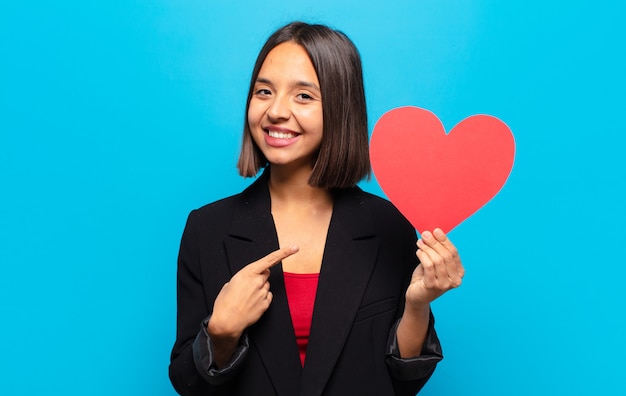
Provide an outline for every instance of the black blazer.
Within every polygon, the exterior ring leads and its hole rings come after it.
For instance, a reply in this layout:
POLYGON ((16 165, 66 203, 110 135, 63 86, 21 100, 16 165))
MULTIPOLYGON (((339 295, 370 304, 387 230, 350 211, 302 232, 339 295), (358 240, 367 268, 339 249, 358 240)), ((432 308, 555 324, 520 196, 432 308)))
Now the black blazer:
POLYGON ((416 234, 414 228, 388 201, 356 188, 335 191, 334 204, 319 280, 305 365, 301 366, 285 291, 281 264, 271 268, 270 282, 273 299, 271 305, 258 322, 246 330, 238 350, 230 364, 221 370, 215 368, 205 327, 215 299, 221 288, 238 270, 278 248, 278 238, 270 211, 271 207, 267 172, 240 194, 210 204, 190 213, 183 235, 179 255, 177 290, 177 338, 171 354, 170 378, 176 390, 183 395, 342 395, 415 395, 428 379, 442 355, 431 317, 431 324, 422 355, 412 359, 400 359, 395 341, 395 328, 403 310, 405 293, 412 271, 418 263, 415 253, 416 234))

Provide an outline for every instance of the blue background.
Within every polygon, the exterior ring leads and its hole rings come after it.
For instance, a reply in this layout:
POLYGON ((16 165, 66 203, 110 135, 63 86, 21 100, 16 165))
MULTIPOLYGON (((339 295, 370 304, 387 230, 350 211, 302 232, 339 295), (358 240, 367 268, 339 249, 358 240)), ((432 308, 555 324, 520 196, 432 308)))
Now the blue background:
MULTIPOLYGON (((517 154, 513 172, 499 195, 451 233, 468 270, 464 285, 433 304, 446 357, 421 395, 590 395, 625 394, 624 256, 624 143, 626 8, 619 1, 342 1, 134 1, 6 1, 0 5, 0 394, 11 395, 174 395, 166 373, 175 331, 175 277, 178 243, 189 210, 239 191, 251 181, 238 178, 235 167, 242 125, 246 90, 254 58, 266 37, 277 27, 294 19, 326 23, 347 32, 362 52, 371 128, 384 111, 407 104, 426 108, 438 115, 448 130, 467 116, 485 112, 506 121, 516 136, 517 154)), ((362 187, 382 195, 374 180, 362 187)))

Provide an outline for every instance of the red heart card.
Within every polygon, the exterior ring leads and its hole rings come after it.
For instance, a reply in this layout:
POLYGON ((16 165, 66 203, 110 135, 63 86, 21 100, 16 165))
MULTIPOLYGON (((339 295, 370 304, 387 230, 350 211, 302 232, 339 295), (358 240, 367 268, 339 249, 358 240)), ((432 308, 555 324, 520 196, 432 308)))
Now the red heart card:
POLYGON ((508 178, 514 162, 515 144, 513 136, 507 125, 495 117, 484 115, 474 115, 463 120, 447 134, 440 120, 430 111, 415 107, 400 107, 387 112, 378 120, 373 131, 370 144, 370 153, 373 170, 380 186, 390 200, 407 218, 418 231, 431 231, 436 227, 448 232, 477 211, 498 193, 508 178))

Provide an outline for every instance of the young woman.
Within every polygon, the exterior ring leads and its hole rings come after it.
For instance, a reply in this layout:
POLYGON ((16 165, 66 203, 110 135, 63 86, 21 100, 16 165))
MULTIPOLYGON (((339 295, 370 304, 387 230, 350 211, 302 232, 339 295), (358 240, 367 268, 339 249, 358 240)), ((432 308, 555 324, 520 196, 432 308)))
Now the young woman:
POLYGON ((296 22, 277 30, 264 45, 253 69, 238 169, 244 177, 261 176, 241 193, 191 212, 181 242, 178 267, 177 338, 171 355, 170 378, 176 390, 183 395, 415 395, 427 381, 442 356, 429 305, 437 297, 460 284, 464 271, 455 247, 441 230, 423 232, 419 242, 412 226, 388 201, 360 190, 355 184, 370 174, 367 122, 360 56, 348 37, 327 27, 296 22))

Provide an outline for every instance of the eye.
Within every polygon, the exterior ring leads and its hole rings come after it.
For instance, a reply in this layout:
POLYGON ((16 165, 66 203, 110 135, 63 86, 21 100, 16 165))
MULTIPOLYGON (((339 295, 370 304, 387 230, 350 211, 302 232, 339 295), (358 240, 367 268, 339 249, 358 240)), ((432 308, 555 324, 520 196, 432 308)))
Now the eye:
POLYGON ((271 91, 269 89, 265 88, 261 88, 254 90, 254 95, 263 97, 264 96, 269 96, 271 95, 271 91))
POLYGON ((297 98, 303 101, 311 101, 315 99, 314 97, 307 93, 299 93, 297 96, 297 98))

